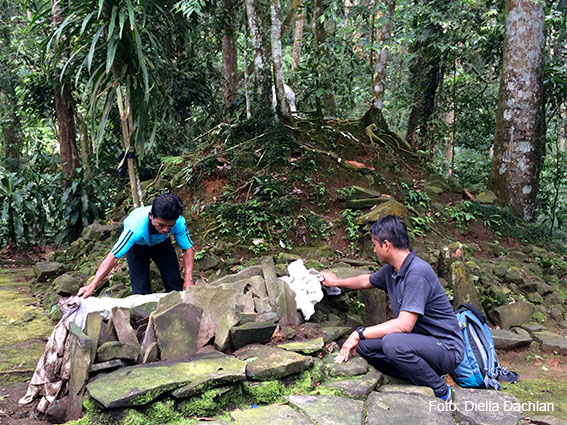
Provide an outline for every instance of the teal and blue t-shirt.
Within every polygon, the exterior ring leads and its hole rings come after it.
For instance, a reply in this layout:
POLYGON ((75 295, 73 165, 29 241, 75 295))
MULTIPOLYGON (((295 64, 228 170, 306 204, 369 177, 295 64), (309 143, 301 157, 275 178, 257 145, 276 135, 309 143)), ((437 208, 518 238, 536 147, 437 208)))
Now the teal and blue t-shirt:
POLYGON ((150 226, 149 213, 151 210, 151 206, 146 206, 138 208, 131 212, 124 221, 122 233, 111 251, 115 257, 120 258, 135 244, 152 246, 163 242, 168 238, 171 233, 174 236, 177 243, 184 251, 194 246, 187 228, 185 217, 179 216, 175 224, 167 234, 155 233, 150 233, 150 226))

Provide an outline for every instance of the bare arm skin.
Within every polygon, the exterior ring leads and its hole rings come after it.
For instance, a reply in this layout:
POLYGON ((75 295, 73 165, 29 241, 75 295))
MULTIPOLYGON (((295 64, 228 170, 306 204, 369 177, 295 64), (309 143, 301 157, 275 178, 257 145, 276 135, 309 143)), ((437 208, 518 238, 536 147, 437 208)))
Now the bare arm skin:
POLYGON ((115 254, 109 253, 103 261, 97 270, 95 274, 94 278, 91 283, 80 288, 76 296, 82 296, 82 298, 86 298, 90 296, 94 291, 96 287, 107 275, 118 262, 118 258, 113 255, 115 254))
POLYGON ((372 288, 370 281, 370 274, 364 274, 350 278, 344 279, 339 279, 334 273, 328 272, 322 272, 321 274, 324 279, 322 283, 323 285, 331 287, 340 287, 348 289, 367 289, 372 288))
POLYGON ((190 286, 194 286, 193 277, 194 256, 195 254, 194 247, 191 247, 183 252, 184 270, 184 279, 183 290, 186 290, 190 286))
MULTIPOLYGON (((366 328, 363 334, 366 339, 378 339, 383 337, 388 334, 395 333, 408 333, 412 331, 419 317, 417 313, 401 311, 397 318, 366 328)), ((356 353, 356 349, 360 341, 358 332, 354 331, 344 343, 335 359, 335 363, 340 363, 345 362, 356 353)))

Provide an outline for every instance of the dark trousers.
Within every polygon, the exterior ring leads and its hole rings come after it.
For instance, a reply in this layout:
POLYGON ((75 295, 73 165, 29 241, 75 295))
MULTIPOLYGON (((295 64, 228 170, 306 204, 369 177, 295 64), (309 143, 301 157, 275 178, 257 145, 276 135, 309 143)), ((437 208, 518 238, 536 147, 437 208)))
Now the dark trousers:
POLYGON ((416 385, 431 387, 437 397, 445 395, 446 391, 446 385, 440 375, 449 373, 457 367, 455 351, 446 349, 444 345, 433 337, 412 333, 395 333, 387 335, 380 339, 369 339, 360 341, 357 352, 379 371, 394 378, 409 381, 416 385))
POLYGON ((150 258, 155 262, 161 274, 165 289, 168 292, 175 290, 179 291, 183 289, 183 281, 180 275, 178 262, 175 250, 169 238, 162 243, 152 246, 134 244, 126 254, 133 294, 148 294, 152 293, 150 281, 150 258))

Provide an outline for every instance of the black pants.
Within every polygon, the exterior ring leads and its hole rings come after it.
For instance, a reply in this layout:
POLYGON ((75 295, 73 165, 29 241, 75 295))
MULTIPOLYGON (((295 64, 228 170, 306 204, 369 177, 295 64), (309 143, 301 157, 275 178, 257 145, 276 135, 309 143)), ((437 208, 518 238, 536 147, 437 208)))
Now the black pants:
POLYGON ((357 352, 379 371, 395 378, 412 382, 413 384, 432 388, 437 398, 446 394, 446 385, 440 375, 452 372, 457 365, 455 352, 446 348, 443 344, 433 337, 412 333, 394 333, 387 335, 380 339, 369 339, 360 341, 357 352))
POLYGON ((183 281, 180 275, 178 262, 175 250, 169 238, 162 243, 152 246, 134 244, 126 254, 133 294, 148 294, 152 293, 150 281, 150 258, 155 262, 161 274, 166 292, 175 291, 179 291, 183 289, 183 281))

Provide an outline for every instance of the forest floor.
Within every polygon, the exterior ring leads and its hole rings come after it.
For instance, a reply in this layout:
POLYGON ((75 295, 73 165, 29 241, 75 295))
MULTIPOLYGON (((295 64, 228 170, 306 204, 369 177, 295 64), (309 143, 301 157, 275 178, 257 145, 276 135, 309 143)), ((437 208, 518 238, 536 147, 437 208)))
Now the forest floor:
MULTIPOLYGON (((53 327, 50 317, 38 307, 35 300, 29 291, 33 277, 31 268, 0 268, 0 425, 36 425, 49 423, 39 418, 35 410, 38 400, 26 405, 19 405, 18 400, 25 394, 29 380, 53 327)), ((522 378, 519 383, 510 385, 504 390, 517 396, 521 402, 537 402, 554 403, 555 411, 549 414, 559 417, 567 417, 567 359, 560 356, 543 356, 532 352, 527 349, 499 353, 499 359, 503 365, 518 372, 522 378)), ((523 416, 527 417, 538 412, 525 411, 523 416)))

